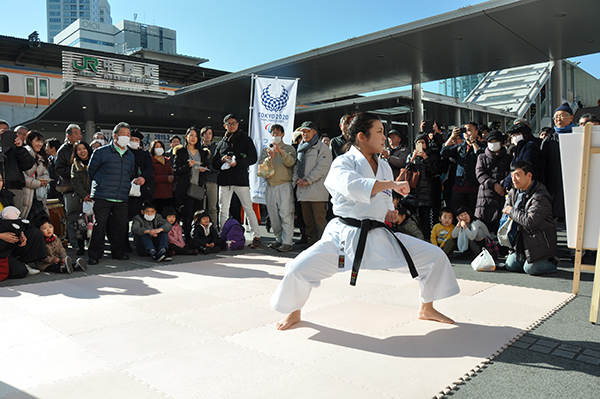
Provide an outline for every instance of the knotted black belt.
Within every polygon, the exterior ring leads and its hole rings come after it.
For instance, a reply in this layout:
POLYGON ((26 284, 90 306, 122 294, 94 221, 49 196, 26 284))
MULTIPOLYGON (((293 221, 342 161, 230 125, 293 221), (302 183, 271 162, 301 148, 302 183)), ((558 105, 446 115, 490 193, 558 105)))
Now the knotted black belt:
POLYGON ((385 228, 394 237, 404 256, 407 262, 412 278, 418 277, 418 273, 411 257, 406 247, 394 233, 389 226, 384 223, 374 220, 367 219, 361 220, 350 218, 338 217, 339 221, 350 226, 360 228, 359 238, 355 254, 352 270, 350 285, 355 286, 358 273, 365 249, 366 241, 368 232, 376 228, 385 228))

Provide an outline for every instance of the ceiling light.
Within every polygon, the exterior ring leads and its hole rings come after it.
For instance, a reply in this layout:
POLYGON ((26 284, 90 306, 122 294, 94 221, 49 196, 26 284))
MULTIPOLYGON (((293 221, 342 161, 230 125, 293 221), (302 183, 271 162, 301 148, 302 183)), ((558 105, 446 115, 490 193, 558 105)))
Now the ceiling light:
POLYGON ((88 108, 86 106, 82 106, 82 110, 83 108, 84 110, 88 108))
POLYGON ((170 116, 173 117, 176 115, 173 113, 171 113, 170 116))
POLYGON ((130 109, 129 112, 132 113, 134 112, 133 109, 130 109))

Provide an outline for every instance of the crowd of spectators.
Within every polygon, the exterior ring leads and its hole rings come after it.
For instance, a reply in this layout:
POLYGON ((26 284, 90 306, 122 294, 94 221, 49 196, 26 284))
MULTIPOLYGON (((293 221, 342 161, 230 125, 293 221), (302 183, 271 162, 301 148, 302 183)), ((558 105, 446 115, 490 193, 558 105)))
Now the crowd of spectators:
MULTIPOLYGON (((189 128, 184 137, 173 136, 167 143, 155 139, 144 149, 145 134, 123 122, 115 126, 109 139, 98 133, 89 144, 83 140, 79 125, 69 124, 64 143, 21 126, 16 127, 14 143, 0 149, 0 260, 7 259, 9 279, 40 272, 35 267, 64 274, 100 263, 108 237, 112 259, 126 260, 133 251, 130 238, 138 255, 164 261, 175 255, 219 252, 224 245, 219 236, 222 225, 242 207, 252 234, 251 248, 260 248, 259 218, 251 202, 249 186, 249 166, 255 163, 271 171, 266 177, 266 212, 276 240, 268 247, 281 252, 291 251, 295 244, 304 244, 302 250, 319 240, 327 223, 335 215, 324 182, 333 161, 349 149, 347 130, 353 116, 344 114, 339 123, 340 135, 331 138, 310 121, 304 121, 295 132, 285 132, 281 125, 270 126, 271 142, 258 153, 248 134, 240 129, 237 117, 231 113, 224 118, 225 137, 214 142, 211 126, 189 128), (63 203, 68 244, 81 256, 88 252, 88 262, 78 259, 76 264, 57 247, 55 231, 59 226, 52 222, 50 209, 57 202, 63 203), (303 238, 294 242, 294 227, 299 227, 303 238), (292 136, 292 145, 283 142, 286 135, 292 136), (4 219, 21 221, 7 225, 4 219)), ((410 181, 409 195, 392 194, 400 219, 390 228, 439 245, 450 256, 475 255, 495 240, 502 215, 508 215, 518 226, 517 238, 505 264, 508 270, 539 274, 556 271, 556 221, 565 215, 559 143, 559 134, 569 134, 574 126, 572 110, 566 102, 555 110, 553 126, 534 133, 526 119, 519 119, 503 133, 472 121, 454 128, 445 136, 441 124, 422 121, 420 132, 411 144, 397 129, 388 130, 385 150, 379 155, 379 161, 389 163, 395 179, 410 181)), ((595 116, 586 113, 578 122, 600 124, 595 116)), ((8 123, 0 119, 0 135, 10 131, 8 123)))

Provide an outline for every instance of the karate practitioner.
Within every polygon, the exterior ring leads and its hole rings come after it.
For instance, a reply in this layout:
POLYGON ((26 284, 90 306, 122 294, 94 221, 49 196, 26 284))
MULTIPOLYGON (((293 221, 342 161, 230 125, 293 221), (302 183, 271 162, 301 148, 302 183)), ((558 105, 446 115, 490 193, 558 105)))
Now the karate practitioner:
MULTIPOLYGON (((420 308, 418 312, 418 319, 450 323, 455 322, 433 308, 433 301, 456 295, 460 290, 448 258, 441 249, 426 242, 401 233, 394 234, 403 244, 409 255, 408 260, 393 234, 380 226, 384 220, 395 222, 398 218, 397 211, 393 211, 392 190, 406 196, 410 191, 408 182, 394 182, 390 166, 385 162, 378 162, 377 154, 382 152, 386 138, 383 125, 378 116, 368 113, 360 113, 353 120, 349 128, 349 150, 334 161, 324 184, 332 195, 333 211, 338 217, 330 221, 319 241, 286 264, 284 278, 270 300, 275 310, 289 314, 276 325, 279 330, 286 330, 300 321, 302 308, 308 299, 311 289, 319 286, 320 281, 340 271, 352 269, 355 257, 360 258, 357 249, 361 228, 350 225, 365 220, 373 220, 375 225, 367 234, 361 267, 377 269, 412 265, 411 272, 420 285, 420 308), (344 267, 339 268, 339 259, 342 254, 345 258, 344 267)), ((357 277, 353 271, 352 275, 353 281, 357 277)))

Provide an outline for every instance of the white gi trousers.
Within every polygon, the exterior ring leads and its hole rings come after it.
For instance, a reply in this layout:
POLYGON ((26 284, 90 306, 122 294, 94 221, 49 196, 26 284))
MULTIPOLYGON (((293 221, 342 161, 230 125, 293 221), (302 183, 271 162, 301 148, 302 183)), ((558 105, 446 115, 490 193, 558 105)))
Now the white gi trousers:
POLYGON ((257 218, 252 207, 252 202, 250 196, 250 191, 248 186, 232 186, 220 186, 219 191, 219 216, 220 228, 222 228, 227 220, 229 215, 229 210, 232 196, 234 192, 238 197, 244 210, 245 215, 248 217, 253 238, 260 238, 259 226, 257 218))
MULTIPOLYGON (((271 304, 276 311, 287 314, 302 308, 308 299, 312 288, 318 287, 321 281, 340 271, 351 270, 359 235, 361 229, 343 224, 336 218, 328 224, 322 237, 319 241, 286 264, 284 277, 271 299, 271 304), (345 242, 345 269, 338 268, 340 242, 345 242)), ((456 295, 460 290, 450 262, 445 254, 440 248, 422 240, 400 233, 396 233, 411 255, 419 275, 416 279, 420 286, 420 302, 427 303, 456 295)), ((406 267, 407 263, 400 249, 388 230, 377 228, 368 233, 365 250, 361 264, 361 269, 395 269, 406 267)), ((360 271, 356 284, 360 284, 360 271)), ((349 285, 349 290, 354 288, 349 285)))
POLYGON ((275 186, 267 185, 265 193, 266 205, 275 237, 277 242, 286 245, 293 245, 294 219, 294 210, 293 189, 291 181, 275 186))

